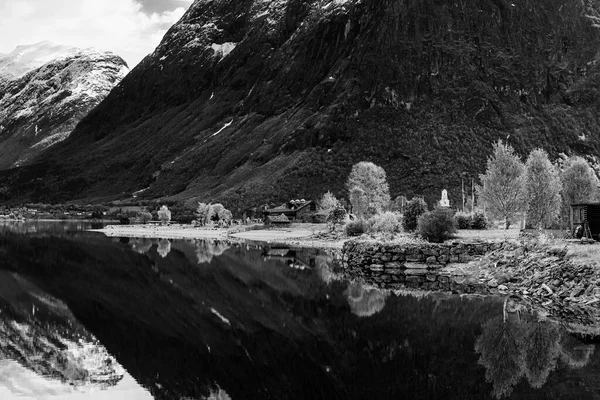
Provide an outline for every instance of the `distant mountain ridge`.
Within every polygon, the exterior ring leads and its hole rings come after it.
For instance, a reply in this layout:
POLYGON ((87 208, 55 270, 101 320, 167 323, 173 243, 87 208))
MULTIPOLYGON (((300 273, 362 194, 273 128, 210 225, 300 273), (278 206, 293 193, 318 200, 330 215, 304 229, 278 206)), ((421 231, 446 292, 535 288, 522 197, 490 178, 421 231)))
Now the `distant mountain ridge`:
POLYGON ((45 41, 30 45, 23 45, 17 46, 10 54, 0 54, 0 77, 9 80, 21 77, 27 73, 47 63, 63 57, 71 56, 80 51, 77 47, 62 45, 48 41, 45 41))
POLYGON ((367 160, 383 166, 388 175, 392 197, 422 195, 431 203, 447 188, 452 205, 459 203, 461 179, 475 178, 483 171, 494 140, 507 138, 522 156, 541 145, 554 157, 562 152, 597 157, 600 152, 600 33, 588 16, 600 6, 592 1, 555 0, 442 2, 431 0, 197 0, 167 33, 154 53, 144 59, 102 103, 86 116, 68 139, 43 155, 35 165, 0 175, 0 191, 3 201, 99 201, 128 198, 143 189, 137 199, 167 197, 177 200, 223 201, 234 213, 259 204, 283 202, 291 198, 315 198, 329 189, 339 197, 346 197, 345 178, 355 162, 367 160))
POLYGON ((8 55, 0 58, 0 170, 26 164, 42 151, 65 139, 84 116, 104 99, 112 89, 128 73, 128 67, 122 59, 112 53, 55 44, 50 42, 43 42, 29 46, 20 46, 8 55))

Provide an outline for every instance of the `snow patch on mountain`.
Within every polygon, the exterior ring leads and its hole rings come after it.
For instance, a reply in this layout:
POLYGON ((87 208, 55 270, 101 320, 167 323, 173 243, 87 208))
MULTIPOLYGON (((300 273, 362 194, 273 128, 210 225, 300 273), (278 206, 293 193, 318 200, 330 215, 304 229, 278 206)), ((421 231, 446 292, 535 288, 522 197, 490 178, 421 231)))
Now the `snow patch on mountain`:
POLYGON ((222 44, 218 44, 214 43, 210 46, 212 48, 216 55, 222 58, 226 57, 228 55, 234 50, 237 45, 237 43, 230 42, 226 42, 222 44))
POLYGON ((44 41, 35 44, 19 46, 10 53, 5 55, 0 55, 0 77, 7 79, 13 79, 18 78, 35 69, 56 59, 72 56, 82 50, 76 47, 63 45, 48 41, 44 41))

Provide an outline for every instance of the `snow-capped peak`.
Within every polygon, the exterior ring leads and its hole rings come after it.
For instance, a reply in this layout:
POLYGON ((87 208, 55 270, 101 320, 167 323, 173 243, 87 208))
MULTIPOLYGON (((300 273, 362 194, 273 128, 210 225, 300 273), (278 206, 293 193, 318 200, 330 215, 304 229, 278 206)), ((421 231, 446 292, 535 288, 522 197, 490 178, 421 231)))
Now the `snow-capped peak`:
POLYGON ((18 46, 10 53, 6 55, 0 55, 0 77, 4 77, 10 79, 18 78, 37 68, 51 61, 62 58, 72 56, 82 51, 81 49, 77 47, 59 44, 47 41, 43 41, 35 44, 18 46))

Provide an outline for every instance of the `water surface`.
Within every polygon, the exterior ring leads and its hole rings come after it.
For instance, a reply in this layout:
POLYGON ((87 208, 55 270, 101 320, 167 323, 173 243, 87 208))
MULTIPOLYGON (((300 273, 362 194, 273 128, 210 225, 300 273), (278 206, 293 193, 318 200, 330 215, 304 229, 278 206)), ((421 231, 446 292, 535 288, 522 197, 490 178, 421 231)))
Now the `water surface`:
POLYGON ((581 343, 557 324, 522 310, 503 316, 503 299, 403 292, 390 293, 347 281, 335 270, 331 255, 324 252, 268 246, 236 241, 107 238, 101 234, 82 231, 90 226, 78 224, 0 225, 0 389, 0 399, 180 399, 184 398, 237 399, 424 399, 547 398, 600 399, 600 361, 594 344, 581 343))

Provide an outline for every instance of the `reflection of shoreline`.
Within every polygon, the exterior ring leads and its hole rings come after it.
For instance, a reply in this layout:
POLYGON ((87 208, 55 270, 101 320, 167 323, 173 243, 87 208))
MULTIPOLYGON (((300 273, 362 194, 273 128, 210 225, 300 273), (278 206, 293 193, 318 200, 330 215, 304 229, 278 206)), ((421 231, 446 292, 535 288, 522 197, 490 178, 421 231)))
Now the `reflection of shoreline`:
POLYGON ((486 370, 486 381, 493 383, 493 395, 498 399, 510 395, 517 384, 524 378, 532 388, 539 389, 546 383, 551 372, 559 367, 559 360, 564 365, 572 369, 584 368, 588 363, 595 349, 595 345, 585 345, 573 337, 561 326, 557 322, 549 320, 537 312, 520 314, 521 309, 516 304, 512 304, 512 312, 507 312, 507 302, 505 302, 503 315, 491 319, 482 325, 482 334, 477 338, 475 345, 475 351, 480 354, 479 364, 484 366, 486 370))

